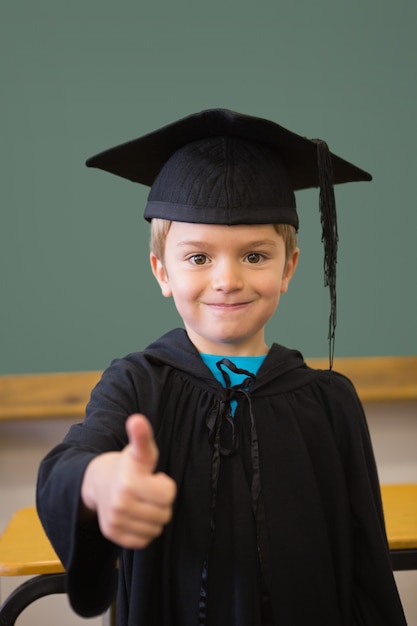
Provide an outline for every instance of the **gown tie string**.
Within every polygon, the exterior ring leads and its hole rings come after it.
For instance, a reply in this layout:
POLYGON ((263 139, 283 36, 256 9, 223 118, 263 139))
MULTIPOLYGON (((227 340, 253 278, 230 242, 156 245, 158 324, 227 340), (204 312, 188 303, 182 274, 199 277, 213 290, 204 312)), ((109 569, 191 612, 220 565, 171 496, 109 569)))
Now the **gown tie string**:
MULTIPOLYGON (((218 483, 220 471, 221 456, 230 456, 237 453, 239 449, 239 435, 237 425, 231 409, 231 402, 242 396, 246 399, 249 411, 250 423, 250 441, 252 476, 251 483, 251 501, 256 525, 258 552, 264 583, 266 587, 270 577, 270 573, 267 555, 265 519, 261 495, 260 465, 258 440, 250 393, 250 389, 256 380, 256 375, 246 370, 238 368, 230 359, 224 358, 215 363, 222 374, 225 386, 221 399, 208 416, 207 423, 209 434, 209 440, 213 447, 211 480, 212 492, 211 517, 210 521, 211 539, 215 530, 216 500, 218 483), (225 367, 234 373, 246 377, 238 384, 232 385, 230 375, 224 368, 225 367)), ((207 558, 203 567, 200 596, 199 626, 206 624, 207 587, 209 559, 207 558)))

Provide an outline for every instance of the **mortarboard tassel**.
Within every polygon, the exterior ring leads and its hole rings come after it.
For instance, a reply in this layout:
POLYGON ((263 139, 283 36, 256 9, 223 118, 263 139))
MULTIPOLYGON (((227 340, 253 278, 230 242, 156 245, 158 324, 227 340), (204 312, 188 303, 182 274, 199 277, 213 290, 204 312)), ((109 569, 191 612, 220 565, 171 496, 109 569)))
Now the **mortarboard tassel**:
POLYGON ((324 266, 325 286, 329 286, 330 298, 329 331, 328 333, 329 347, 329 369, 333 367, 336 321, 336 271, 338 239, 337 219, 335 199, 333 183, 333 176, 332 157, 326 142, 319 140, 314 140, 317 145, 317 150, 319 181, 320 192, 319 201, 322 230, 322 241, 324 244, 324 266))

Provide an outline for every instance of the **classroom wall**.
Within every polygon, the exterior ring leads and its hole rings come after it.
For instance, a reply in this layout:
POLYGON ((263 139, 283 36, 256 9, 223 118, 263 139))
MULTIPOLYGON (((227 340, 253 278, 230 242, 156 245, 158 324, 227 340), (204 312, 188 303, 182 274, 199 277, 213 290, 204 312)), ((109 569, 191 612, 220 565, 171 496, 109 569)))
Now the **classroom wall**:
MULTIPOLYGON (((148 190, 135 184, 84 166, 85 159, 98 151, 140 135, 187 114, 209 107, 226 107, 272 119, 302 135, 326 139, 332 150, 374 174, 374 182, 347 185, 336 190, 339 215, 338 314, 336 353, 340 356, 415 354, 417 306, 415 285, 417 212, 414 197, 417 131, 415 120, 416 82, 415 77, 417 4, 413 0, 319 1, 265 0, 261 4, 242 0, 213 0, 208 3, 185 1, 120 1, 4 0, 0 7, 0 77, 1 81, 0 152, 0 373, 104 369, 111 359, 142 347, 179 322, 172 303, 162 299, 148 268, 148 227, 141 217, 148 190)), ((317 192, 299 193, 301 261, 296 276, 268 330, 268 340, 299 348, 307 357, 327 355, 328 294, 323 285, 322 252, 317 192)))

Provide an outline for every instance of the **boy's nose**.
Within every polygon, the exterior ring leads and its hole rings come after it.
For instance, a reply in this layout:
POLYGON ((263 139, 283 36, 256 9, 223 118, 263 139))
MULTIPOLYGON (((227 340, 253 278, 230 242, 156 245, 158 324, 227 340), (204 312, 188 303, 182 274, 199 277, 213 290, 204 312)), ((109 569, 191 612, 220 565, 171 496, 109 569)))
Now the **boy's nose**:
POLYGON ((214 290, 219 291, 230 292, 238 290, 243 287, 243 282, 241 274, 236 264, 228 263, 223 263, 214 269, 212 277, 212 286, 214 290))

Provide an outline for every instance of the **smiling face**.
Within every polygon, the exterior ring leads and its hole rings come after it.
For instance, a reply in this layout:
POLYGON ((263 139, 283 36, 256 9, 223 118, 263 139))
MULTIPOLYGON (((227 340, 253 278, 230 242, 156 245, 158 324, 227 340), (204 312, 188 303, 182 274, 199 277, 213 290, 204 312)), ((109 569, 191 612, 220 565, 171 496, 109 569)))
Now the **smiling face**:
POLYGON ((264 335, 264 327, 277 308, 281 294, 286 292, 298 260, 298 248, 286 260, 285 242, 272 225, 239 225, 235 226, 196 224, 173 222, 167 235, 163 261, 151 252, 151 264, 153 272, 165 297, 172 296, 190 339, 200 352, 232 356, 245 355, 261 355, 267 352, 264 335))

